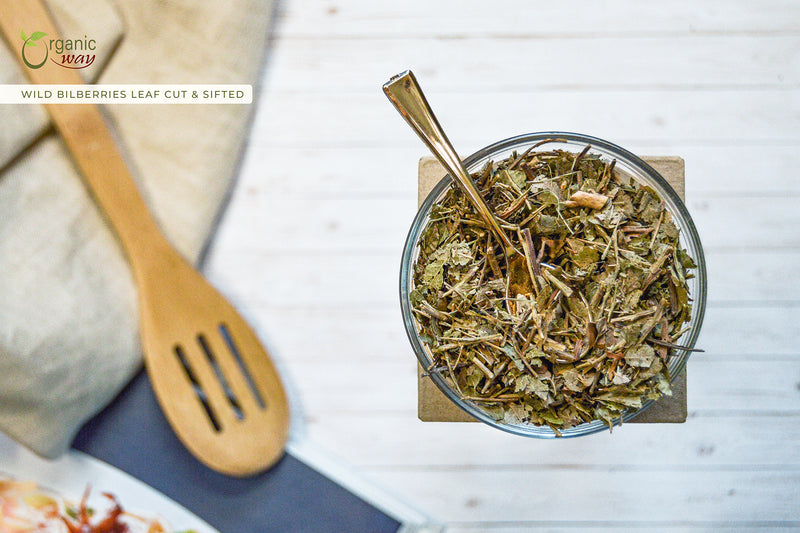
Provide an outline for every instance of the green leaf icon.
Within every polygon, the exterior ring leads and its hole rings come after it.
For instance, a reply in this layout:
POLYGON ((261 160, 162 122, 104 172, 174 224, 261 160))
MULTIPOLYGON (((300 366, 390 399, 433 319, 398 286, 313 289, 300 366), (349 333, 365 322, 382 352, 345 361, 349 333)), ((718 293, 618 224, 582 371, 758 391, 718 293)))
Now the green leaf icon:
POLYGON ((29 47, 34 46, 36 46, 36 43, 32 41, 27 41, 25 44, 25 46, 29 47))
POLYGON ((36 31, 30 36, 30 40, 33 41, 37 41, 48 34, 45 33, 40 31, 36 31))
POLYGON ((24 32, 24 30, 22 30, 21 33, 21 37, 23 41, 27 41, 28 39, 24 32))

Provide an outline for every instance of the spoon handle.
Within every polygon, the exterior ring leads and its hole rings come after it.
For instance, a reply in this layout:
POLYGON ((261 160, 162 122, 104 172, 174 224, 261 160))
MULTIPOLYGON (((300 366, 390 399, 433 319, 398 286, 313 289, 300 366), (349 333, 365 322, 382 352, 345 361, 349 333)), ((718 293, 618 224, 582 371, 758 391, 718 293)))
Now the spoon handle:
MULTIPOLYGON (((97 105, 88 103, 74 104, 44 104, 68 148, 87 186, 111 223, 137 272, 140 256, 145 255, 157 255, 168 245, 155 220, 152 216, 119 149, 106 121, 97 105)), ((0 0, 0 31, 15 51, 20 49, 20 28, 35 29, 44 33, 50 42, 61 38, 45 4, 40 1, 0 0)), ((42 68, 33 69, 24 66, 20 52, 15 52, 21 67, 34 84, 70 84, 81 90, 84 86, 84 81, 78 70, 64 69, 46 62, 42 68)))
POLYGON ((506 248, 515 248, 481 195, 437 120, 412 72, 408 70, 390 79, 383 86, 383 90, 391 102, 465 193, 473 205, 503 243, 506 248))

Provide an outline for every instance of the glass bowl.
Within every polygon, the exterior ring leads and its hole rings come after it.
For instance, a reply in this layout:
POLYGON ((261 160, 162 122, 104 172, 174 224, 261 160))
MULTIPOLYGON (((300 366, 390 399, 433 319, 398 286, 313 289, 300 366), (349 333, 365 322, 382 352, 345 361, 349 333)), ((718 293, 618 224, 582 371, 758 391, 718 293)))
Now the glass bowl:
MULTIPOLYGON (((516 136, 490 145, 469 156, 464 163, 470 173, 478 171, 489 161, 499 161, 507 158, 514 152, 521 153, 543 140, 556 139, 543 146, 541 150, 559 149, 580 153, 587 145, 591 145, 591 151, 607 161, 616 160, 615 169, 652 188, 658 193, 680 230, 680 243, 697 264, 693 277, 687 281, 693 304, 688 328, 675 343, 688 348, 684 350, 675 349, 667 365, 673 383, 683 370, 701 329, 706 302, 707 280, 704 254, 696 228, 682 200, 662 176, 643 160, 623 148, 604 140, 581 134, 562 132, 541 132, 516 136)), ((421 206, 413 222, 405 243, 401 264, 400 283, 401 308, 406 332, 422 368, 429 368, 433 359, 428 347, 419 339, 417 323, 412 311, 409 295, 414 288, 413 271, 419 252, 418 242, 428 222, 431 208, 454 184, 449 176, 445 176, 431 191, 421 206)), ((441 373, 434 372, 428 376, 444 394, 459 407, 474 418, 496 428, 515 434, 539 438, 556 438, 556 434, 550 427, 524 423, 513 424, 497 420, 474 402, 462 399, 448 383, 441 373)), ((560 430, 561 437, 577 437, 609 429, 603 421, 596 420, 560 430)), ((616 425, 633 418, 653 404, 655 400, 646 400, 640 409, 626 411, 614 421, 616 425)))

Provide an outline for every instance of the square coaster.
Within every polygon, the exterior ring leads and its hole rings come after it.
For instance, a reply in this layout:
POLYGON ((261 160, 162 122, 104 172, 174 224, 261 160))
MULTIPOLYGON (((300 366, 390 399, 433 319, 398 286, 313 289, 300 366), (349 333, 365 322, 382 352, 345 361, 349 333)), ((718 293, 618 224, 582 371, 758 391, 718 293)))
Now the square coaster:
MULTIPOLYGON (((431 380, 423 376, 423 370, 418 363, 418 416, 420 420, 428 422, 475 422, 477 421, 448 399, 431 380)), ((673 395, 659 399, 643 413, 633 419, 628 423, 684 423, 687 417, 686 368, 672 383, 673 395)), ((642 158, 663 176, 681 198, 685 200, 685 164, 682 158, 675 156, 651 156, 642 158)), ((430 191, 446 173, 437 160, 432 157, 422 157, 419 164, 418 206, 421 204, 430 191)))

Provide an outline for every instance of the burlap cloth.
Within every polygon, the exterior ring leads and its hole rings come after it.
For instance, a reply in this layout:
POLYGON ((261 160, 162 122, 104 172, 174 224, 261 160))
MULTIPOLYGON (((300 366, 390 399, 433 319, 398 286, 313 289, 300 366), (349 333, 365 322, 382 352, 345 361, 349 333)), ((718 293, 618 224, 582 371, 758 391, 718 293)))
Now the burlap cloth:
MULTIPOLYGON (((37 105, 0 105, 0 429, 40 454, 53 457, 66 450, 80 426, 112 400, 141 366, 136 295, 128 264, 109 226, 87 193, 61 141, 49 125, 45 110, 37 105)), ((103 83, 256 83, 261 68, 272 14, 272 0, 232 0, 225 2, 189 0, 51 0, 47 1, 63 38, 90 38, 97 40, 97 62, 83 71, 88 79, 103 83)), ((144 195, 168 237, 184 255, 195 261, 199 258, 216 221, 238 163, 253 107, 246 105, 179 105, 131 104, 104 107, 144 195)), ((0 40, 0 83, 29 83, 16 60, 17 44, 0 40)))

